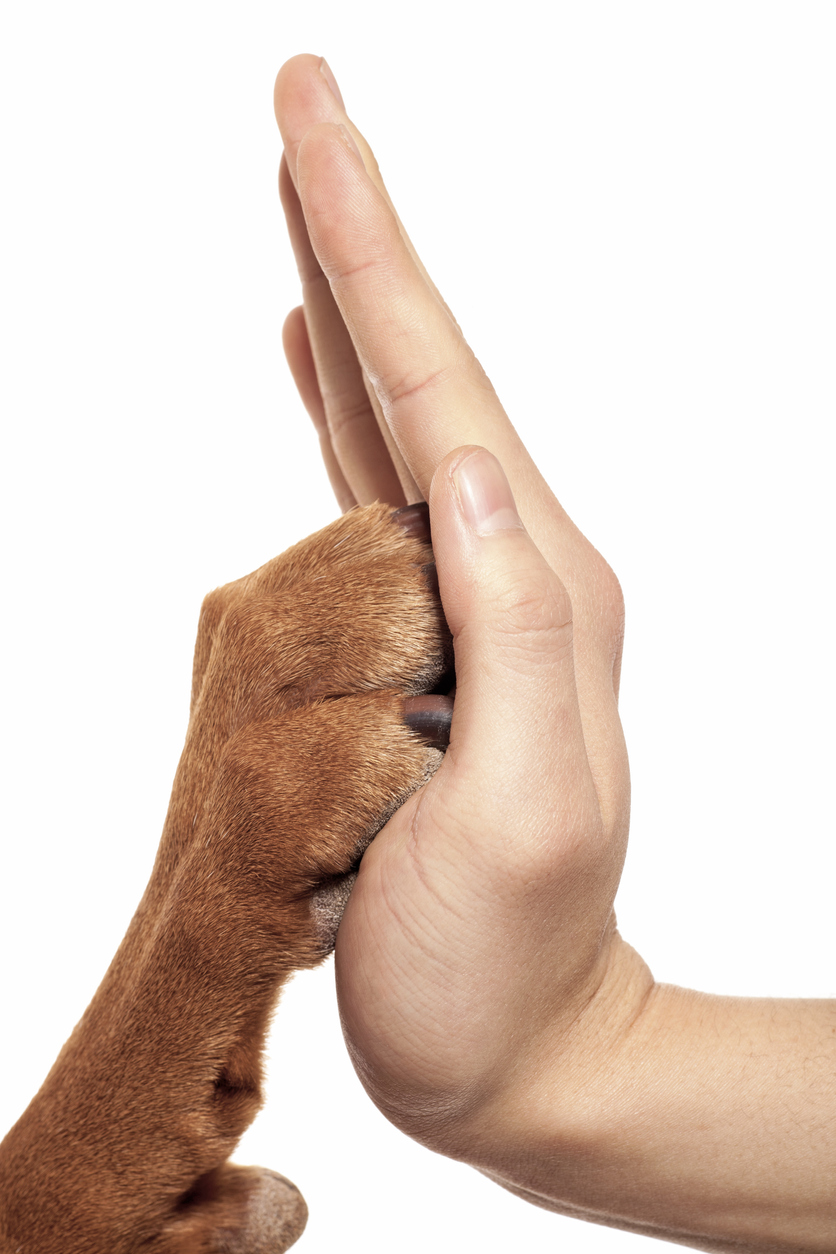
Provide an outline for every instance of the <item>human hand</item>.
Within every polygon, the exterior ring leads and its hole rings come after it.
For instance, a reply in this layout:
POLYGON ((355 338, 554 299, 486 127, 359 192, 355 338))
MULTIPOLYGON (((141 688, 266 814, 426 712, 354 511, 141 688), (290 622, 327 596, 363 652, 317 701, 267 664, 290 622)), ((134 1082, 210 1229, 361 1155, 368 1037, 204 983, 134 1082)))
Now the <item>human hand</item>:
POLYGON ((576 1075, 581 1039, 603 1010, 615 1029, 646 989, 650 975, 617 937, 612 906, 625 851, 629 800, 628 770, 616 699, 624 614, 618 582, 605 561, 567 517, 528 455, 484 373, 422 268, 391 206, 370 149, 348 119, 317 58, 301 56, 283 66, 276 83, 276 114, 285 144, 281 191, 306 301, 285 326, 286 351, 298 388, 320 432, 325 460, 342 507, 381 498, 396 505, 420 495, 429 500, 442 599, 455 642, 457 689, 450 748, 437 777, 393 818, 366 855, 338 936, 338 986, 346 1039, 364 1083, 389 1118, 438 1148, 472 1157, 478 1129, 513 1110, 523 1089, 562 1048, 576 1075))

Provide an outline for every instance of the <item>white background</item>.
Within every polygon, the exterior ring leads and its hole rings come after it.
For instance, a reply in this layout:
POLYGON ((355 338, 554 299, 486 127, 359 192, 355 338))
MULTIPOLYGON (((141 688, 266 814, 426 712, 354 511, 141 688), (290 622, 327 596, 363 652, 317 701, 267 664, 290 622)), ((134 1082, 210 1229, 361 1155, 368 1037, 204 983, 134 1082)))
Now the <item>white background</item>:
MULTIPOLYGON (((193 640, 200 599, 334 516, 313 437, 280 355, 280 322, 299 296, 275 189, 279 147, 270 98, 277 66, 298 50, 327 54, 353 116, 370 137, 406 226, 556 492, 622 578, 629 614, 622 703, 635 783, 632 845, 618 905, 622 929, 662 979, 722 993, 828 996, 834 989, 832 427, 834 415, 836 11, 830 3, 516 3, 499 9, 460 0, 424 0, 407 17, 385 0, 45 2, 7 6, 0 35, 2 127, 3 691, 2 995, 5 1012, 0 1128, 18 1117, 95 988, 128 922, 150 868, 185 727, 193 640)), ((313 1213, 299 1251, 602 1251, 658 1249, 647 1239, 557 1218, 507 1196, 471 1171, 413 1146, 370 1106, 343 1055, 329 966, 292 984, 276 1019, 269 1103, 237 1157, 281 1169, 302 1187, 313 1213)))

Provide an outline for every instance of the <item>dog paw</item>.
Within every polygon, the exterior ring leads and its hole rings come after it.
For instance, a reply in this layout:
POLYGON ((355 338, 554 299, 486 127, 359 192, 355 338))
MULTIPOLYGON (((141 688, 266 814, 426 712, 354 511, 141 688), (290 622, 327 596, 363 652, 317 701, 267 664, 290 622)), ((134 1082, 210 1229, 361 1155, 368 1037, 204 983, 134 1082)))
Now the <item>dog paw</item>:
POLYGON ((451 644, 439 600, 425 505, 395 511, 378 504, 354 510, 244 578, 216 590, 203 603, 195 656, 191 720, 164 836, 165 866, 181 866, 190 899, 223 885, 239 898, 253 899, 264 918, 274 918, 297 965, 310 965, 333 947, 336 930, 361 855, 377 831, 412 792, 429 778, 440 762, 448 731, 453 700, 439 692, 451 667, 451 644))
POLYGON ((397 512, 379 504, 351 511, 248 576, 215 590, 204 600, 196 645, 193 684, 193 707, 211 705, 214 717, 230 731, 242 721, 278 713, 321 697, 338 697, 354 692, 387 689, 416 694, 432 691, 450 660, 449 640, 440 604, 426 506, 413 506, 397 512))

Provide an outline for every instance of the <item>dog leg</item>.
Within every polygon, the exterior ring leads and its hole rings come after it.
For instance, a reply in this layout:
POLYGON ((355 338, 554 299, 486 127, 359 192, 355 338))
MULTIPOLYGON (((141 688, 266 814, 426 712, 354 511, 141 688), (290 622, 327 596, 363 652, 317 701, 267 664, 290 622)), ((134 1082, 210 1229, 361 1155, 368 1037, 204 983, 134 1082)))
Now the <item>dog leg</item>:
POLYGON ((366 845, 388 815, 436 769, 442 755, 405 722, 405 695, 427 691, 444 668, 447 645, 440 607, 422 570, 431 556, 417 518, 398 528, 384 506, 353 512, 267 566, 206 599, 196 651, 192 716, 158 856, 146 893, 104 981, 34 1100, 0 1147, 0 1246, 5 1254, 210 1254, 277 1254, 292 1245, 304 1227, 306 1208, 294 1186, 273 1172, 230 1165, 227 1158, 262 1102, 261 1055, 278 993, 291 971, 316 964, 330 949, 344 891, 366 845))

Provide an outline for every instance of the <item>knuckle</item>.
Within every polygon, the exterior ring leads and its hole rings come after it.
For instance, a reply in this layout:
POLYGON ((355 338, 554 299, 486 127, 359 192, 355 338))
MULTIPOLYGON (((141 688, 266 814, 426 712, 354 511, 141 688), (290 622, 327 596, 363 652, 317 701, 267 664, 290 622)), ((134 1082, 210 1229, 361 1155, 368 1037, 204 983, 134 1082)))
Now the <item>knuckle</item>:
POLYGON ((330 393, 324 397, 331 439, 344 438, 355 424, 369 421, 373 416, 370 404, 365 393, 358 395, 353 390, 340 393, 330 393))
POLYGON ((308 212, 321 246, 320 262, 324 276, 335 291, 350 291, 359 284, 383 287, 389 285, 393 262, 400 239, 397 229, 386 213, 375 212, 369 231, 356 245, 350 254, 346 253, 333 236, 332 207, 320 208, 308 206, 308 212))
POLYGON ((404 401, 444 388, 454 376, 476 370, 479 381, 485 376, 471 348, 457 332, 455 342, 452 346, 448 343, 438 357, 436 365, 403 372, 400 376, 384 381, 388 400, 393 406, 402 405, 404 401))
POLYGON ((520 895, 573 891, 595 882, 603 873, 609 858, 607 836, 595 794, 586 779, 564 772, 555 778, 551 773, 541 790, 549 796, 522 807, 499 795, 492 809, 494 840, 492 848, 498 880, 512 897, 520 895))
POLYGON ((500 637, 505 637, 511 642, 523 639, 528 649, 535 645, 538 651, 553 653, 571 649, 573 630, 572 606, 567 592, 555 577, 546 574, 533 578, 527 573, 519 573, 501 589, 495 605, 495 627, 500 637))
POLYGON ((435 388, 442 387, 449 379, 455 368, 448 365, 443 365, 429 372, 411 371, 405 373, 385 386, 389 402, 393 405, 400 405, 406 400, 431 391, 435 388))
POLYGON ((224 689, 244 690, 255 669, 262 664, 276 634, 275 614, 270 596, 270 587, 264 585, 273 563, 268 563, 253 574, 215 589, 204 598, 200 614, 196 652, 196 670, 200 671, 199 682, 202 688, 208 684, 217 696, 219 681, 224 689))

